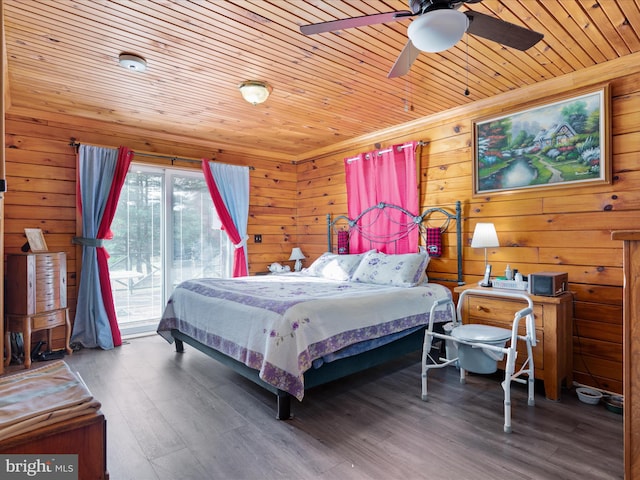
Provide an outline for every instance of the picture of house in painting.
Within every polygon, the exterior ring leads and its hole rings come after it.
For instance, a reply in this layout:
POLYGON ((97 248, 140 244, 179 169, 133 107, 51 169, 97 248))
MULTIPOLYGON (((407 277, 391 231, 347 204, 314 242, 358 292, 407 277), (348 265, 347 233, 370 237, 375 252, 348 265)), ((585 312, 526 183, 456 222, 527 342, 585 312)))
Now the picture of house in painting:
POLYGON ((606 158, 602 155, 604 134, 603 115, 603 92, 593 93, 476 124, 477 138, 476 148, 477 192, 485 192, 544 186, 562 185, 569 183, 601 180, 605 172, 606 158))

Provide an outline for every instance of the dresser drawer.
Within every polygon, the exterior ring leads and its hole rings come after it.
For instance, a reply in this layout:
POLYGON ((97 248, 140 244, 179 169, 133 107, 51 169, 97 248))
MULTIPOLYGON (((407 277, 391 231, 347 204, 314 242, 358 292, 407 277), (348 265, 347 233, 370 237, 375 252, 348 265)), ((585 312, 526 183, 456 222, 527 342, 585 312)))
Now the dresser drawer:
POLYGON ((32 321, 32 330, 37 330, 48 329, 66 324, 66 310, 62 309, 53 312, 49 312, 45 314, 35 315, 31 317, 32 321))
MULTIPOLYGON (((472 319, 476 322, 480 323, 493 322, 498 322, 499 326, 506 324, 510 327, 512 323, 516 312, 526 307, 526 303, 522 302, 486 297, 488 296, 479 297, 481 296, 468 295, 465 299, 466 303, 466 307, 465 311, 470 318, 464 322, 468 322, 472 319)), ((536 328, 539 329, 544 328, 544 306, 540 304, 534 304, 533 310, 536 328)), ((524 322, 521 322, 520 329, 519 333, 524 333, 524 322)))
POLYGON ((36 255, 36 268, 41 271, 58 271, 61 266, 61 262, 66 261, 66 257, 57 252, 53 252, 51 253, 44 253, 36 255))

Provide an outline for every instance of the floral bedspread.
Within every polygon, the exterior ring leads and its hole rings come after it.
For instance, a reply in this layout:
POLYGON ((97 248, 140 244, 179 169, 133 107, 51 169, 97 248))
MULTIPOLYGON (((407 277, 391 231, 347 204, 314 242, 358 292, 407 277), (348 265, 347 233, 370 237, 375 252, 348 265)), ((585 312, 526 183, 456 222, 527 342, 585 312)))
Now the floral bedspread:
MULTIPOLYGON (((255 276, 230 279, 195 279, 184 282, 177 287, 168 302, 157 330, 169 343, 173 342, 170 331, 175 329, 257 370, 261 379, 301 400, 304 394, 304 372, 311 367, 314 360, 365 340, 378 338, 428 323, 431 304, 438 299, 451 297, 449 289, 439 284, 429 284, 408 288, 328 280, 296 273, 281 275, 255 276)), ((448 312, 443 311, 434 321, 449 321, 448 312)))

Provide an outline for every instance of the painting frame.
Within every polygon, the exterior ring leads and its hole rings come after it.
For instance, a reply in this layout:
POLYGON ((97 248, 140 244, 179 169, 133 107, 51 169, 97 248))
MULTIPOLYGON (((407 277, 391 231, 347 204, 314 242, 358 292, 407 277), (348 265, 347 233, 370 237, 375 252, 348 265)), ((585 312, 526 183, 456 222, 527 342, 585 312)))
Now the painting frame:
POLYGON ((612 176, 611 155, 611 105, 609 84, 605 83, 546 98, 500 114, 473 120, 473 197, 535 190, 610 184, 612 176))
POLYGON ((48 252, 48 248, 43 234, 42 230, 38 228, 25 228, 24 230, 26 235, 30 250, 34 253, 43 253, 48 252))

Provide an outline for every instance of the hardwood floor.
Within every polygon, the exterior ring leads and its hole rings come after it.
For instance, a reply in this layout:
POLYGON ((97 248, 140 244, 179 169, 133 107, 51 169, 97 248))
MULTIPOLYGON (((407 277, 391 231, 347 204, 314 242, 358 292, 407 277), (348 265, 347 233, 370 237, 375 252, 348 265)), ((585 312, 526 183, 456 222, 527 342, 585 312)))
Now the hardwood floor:
POLYGON ((102 406, 107 422, 108 467, 112 480, 195 479, 404 479, 623 479, 623 434, 622 417, 603 408, 579 403, 574 391, 563 390, 561 402, 547 401, 541 391, 536 393, 536 406, 527 406, 525 385, 512 385, 513 434, 503 434, 503 396, 498 377, 471 376, 463 386, 454 367, 429 372, 430 402, 421 402, 419 354, 410 355, 392 363, 308 392, 303 402, 293 401, 294 418, 288 422, 275 420, 275 397, 190 346, 182 355, 157 335, 129 340, 124 346, 110 351, 82 350, 64 359, 74 371, 78 371, 102 406))

